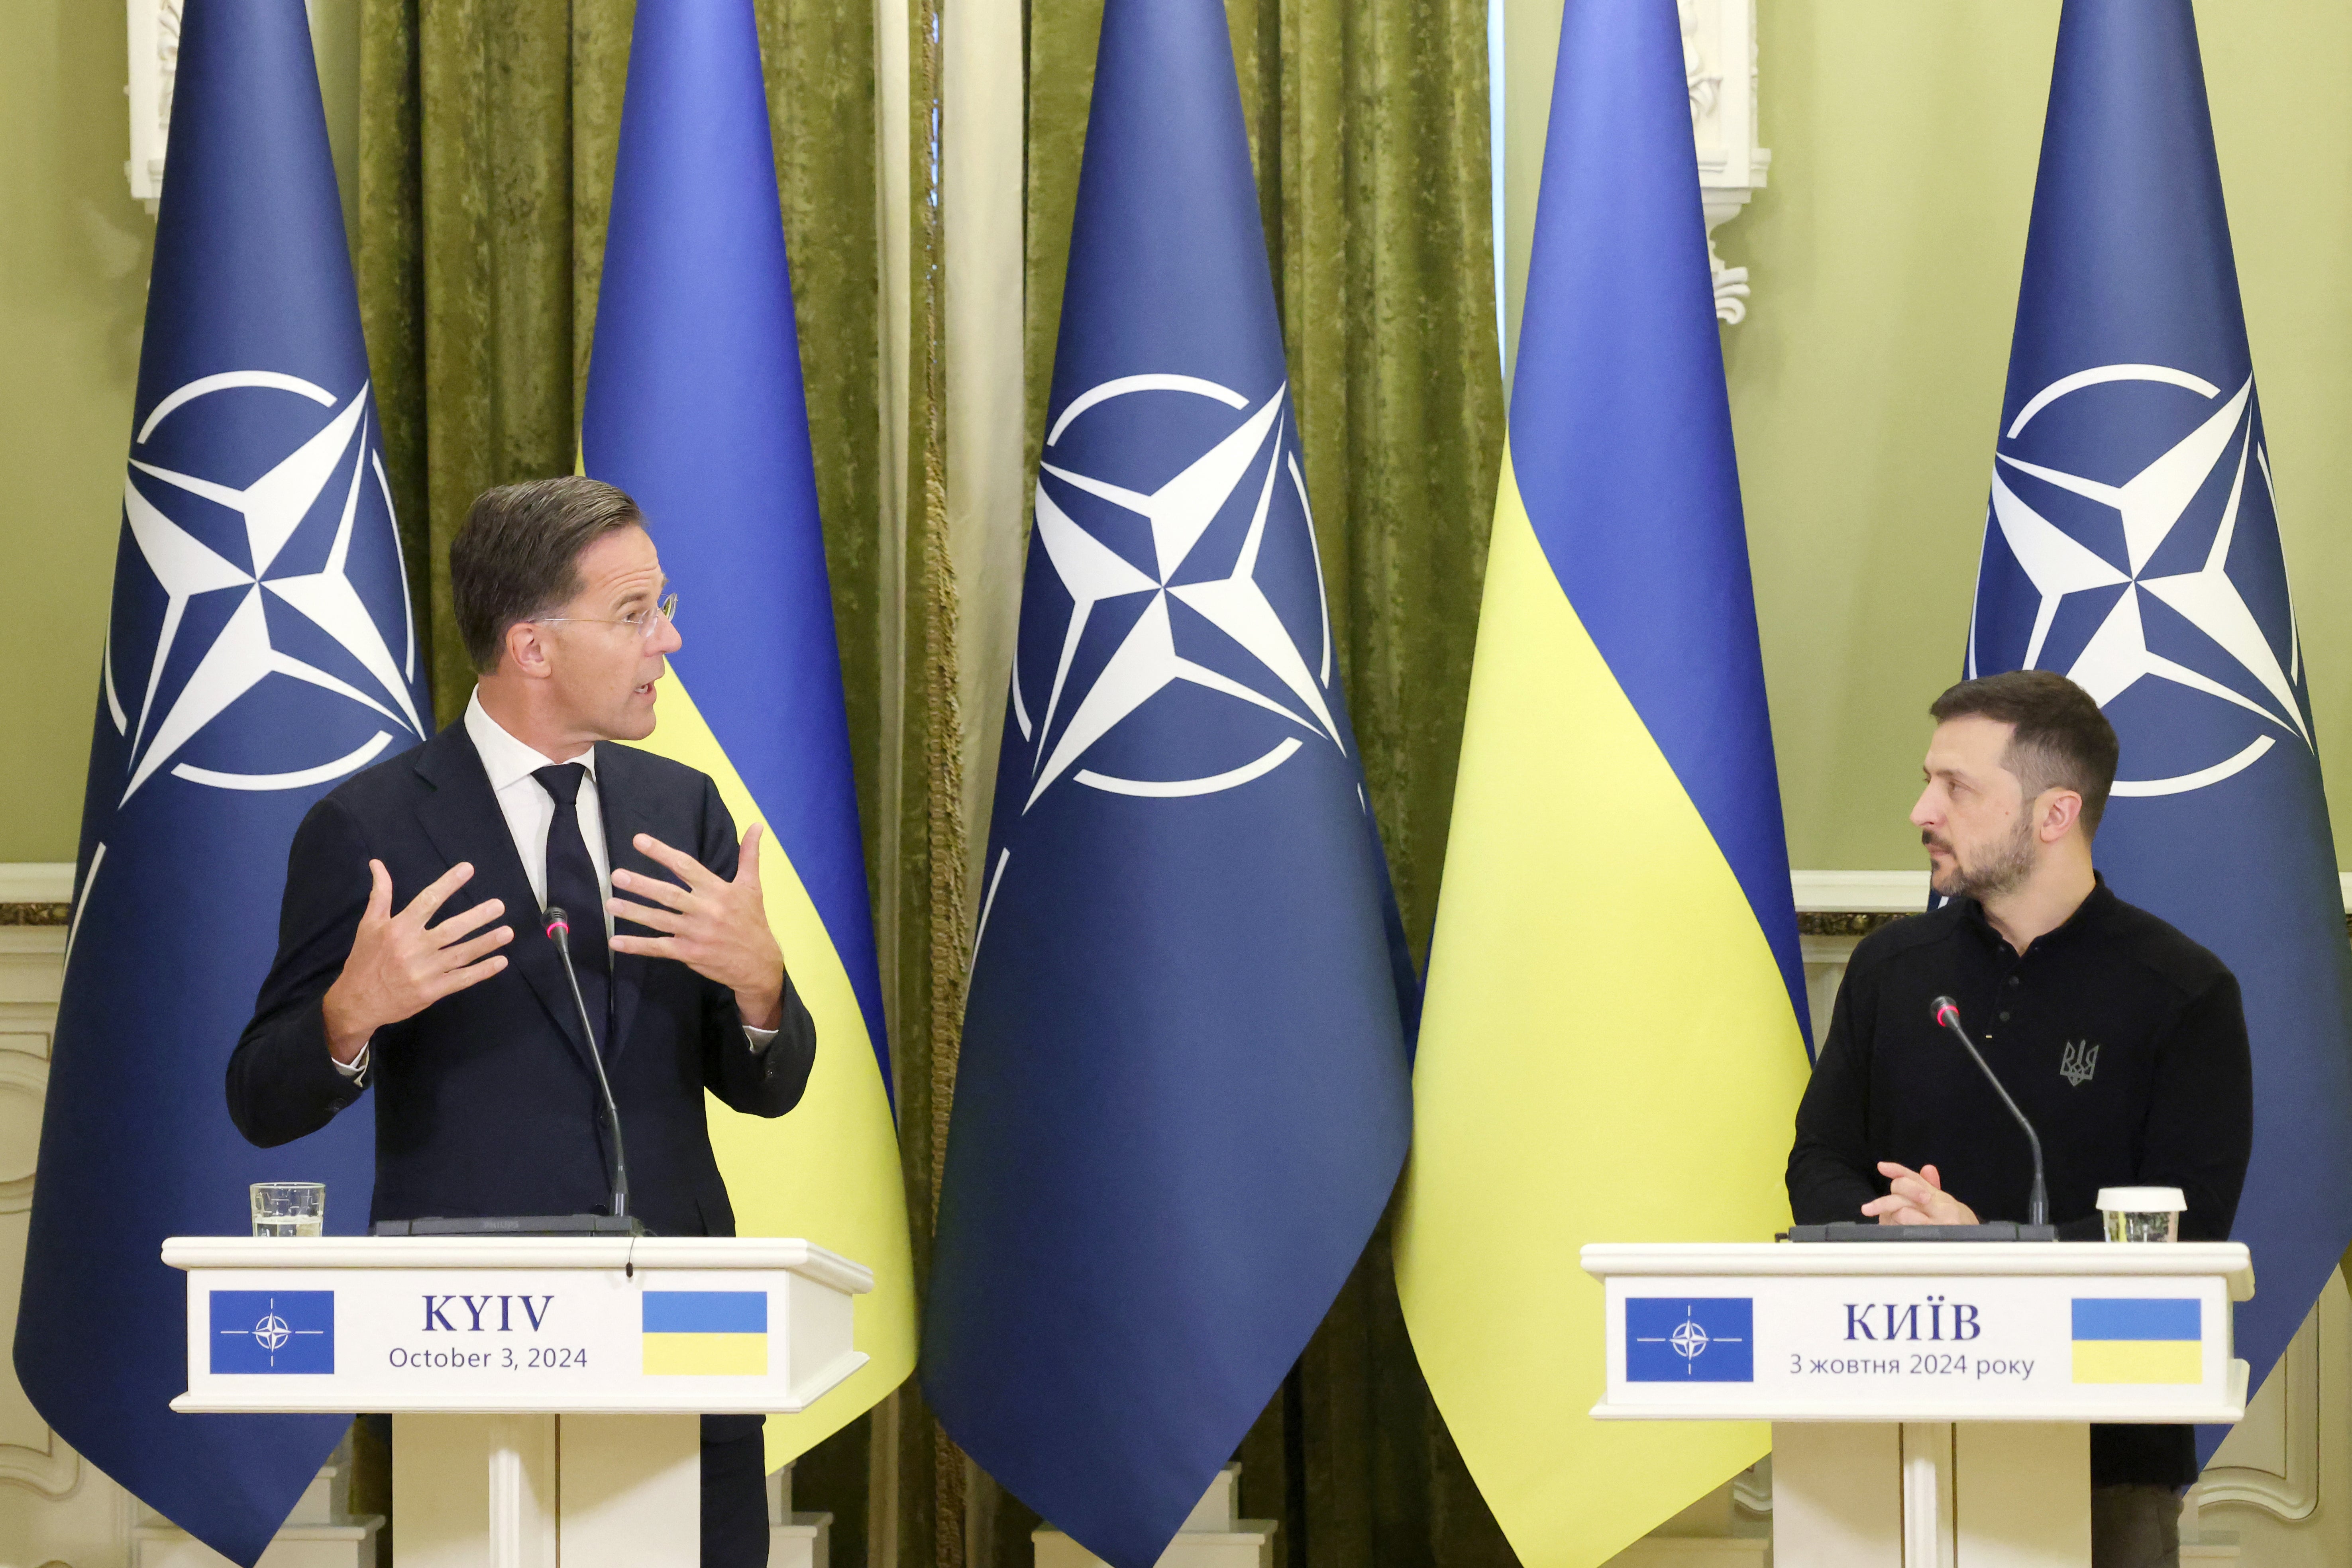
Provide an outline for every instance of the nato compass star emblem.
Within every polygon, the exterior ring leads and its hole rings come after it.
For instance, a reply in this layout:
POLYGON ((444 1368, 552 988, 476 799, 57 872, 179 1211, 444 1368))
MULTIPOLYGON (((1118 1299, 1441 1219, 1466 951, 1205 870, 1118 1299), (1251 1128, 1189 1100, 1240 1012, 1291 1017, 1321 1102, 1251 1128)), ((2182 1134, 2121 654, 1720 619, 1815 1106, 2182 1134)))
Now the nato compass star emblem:
MULTIPOLYGON (((1985 625, 1989 595, 1980 583, 1968 668, 2059 669, 2105 708, 2129 691, 2172 693, 2199 707, 2176 727, 2194 733, 2210 754, 2174 756, 2147 775, 2116 780, 2116 796, 2181 794, 2215 784, 2250 767, 2284 738, 2310 750, 2313 741, 2298 694, 2300 647, 2269 520, 2276 515, 2267 454, 2259 437, 2252 378, 2230 392, 2190 374, 2159 365, 2114 364, 2065 375, 2027 401, 2002 436, 1991 484, 1992 525, 2037 596, 2032 624, 2021 647, 1985 645, 2000 637, 1985 625), (2121 472, 2112 455, 2154 416, 2163 446, 2134 471, 2121 472), (2171 413, 2183 400, 2150 386, 2192 393, 2202 405, 2187 420, 2171 413)), ((2124 724, 2126 763, 2158 742, 2124 724)))
MULTIPOLYGON (((252 370, 202 376, 159 401, 135 435, 123 495, 127 528, 161 597, 153 625, 109 627, 102 686, 110 721, 130 747, 124 803, 163 769, 199 786, 266 791, 304 787, 339 778, 380 755, 401 730, 421 740, 425 732, 410 693, 417 652, 396 552, 391 573, 401 581, 399 658, 355 577, 354 532, 370 484, 383 498, 382 527, 391 523, 391 496, 369 424, 366 384, 341 403, 331 391, 293 375, 252 370), (235 770, 177 760, 241 700, 275 676, 328 692, 379 721, 373 736, 341 755, 257 756, 235 770), (151 461, 155 438, 196 405, 229 437, 202 444, 207 453, 251 447, 245 432, 281 427, 289 395, 334 412, 288 449, 263 450, 246 482, 151 461)), ((385 598, 382 569, 366 580, 385 598)), ((257 743, 238 735, 236 750, 257 743)))
POLYGON ((1252 410, 1245 395, 1213 382, 1182 375, 1151 374, 1114 378, 1072 399, 1047 433, 1035 494, 1036 536, 1072 605, 1051 678, 1035 678, 1045 700, 1034 721, 1018 664, 1012 683, 1015 723, 1034 752, 1024 813, 1059 780, 1126 795, 1165 798, 1207 795, 1237 788, 1276 769, 1309 743, 1347 748, 1327 695, 1333 672, 1328 616, 1304 482, 1286 427, 1286 383, 1252 410), (1276 717, 1293 731, 1250 759, 1176 779, 1140 779, 1083 764, 1112 731, 1166 690, 1186 684, 1276 717), (1056 449, 1076 422, 1106 405, 1134 395, 1171 393, 1213 400, 1245 416, 1150 491, 1071 465, 1056 449), (1265 588, 1274 548, 1297 545, 1275 531, 1303 530, 1317 596, 1319 657, 1311 666, 1265 588), (1074 679, 1090 630, 1108 623, 1123 628, 1089 679, 1074 679), (1091 528, 1076 519, 1081 510, 1094 515, 1091 528))

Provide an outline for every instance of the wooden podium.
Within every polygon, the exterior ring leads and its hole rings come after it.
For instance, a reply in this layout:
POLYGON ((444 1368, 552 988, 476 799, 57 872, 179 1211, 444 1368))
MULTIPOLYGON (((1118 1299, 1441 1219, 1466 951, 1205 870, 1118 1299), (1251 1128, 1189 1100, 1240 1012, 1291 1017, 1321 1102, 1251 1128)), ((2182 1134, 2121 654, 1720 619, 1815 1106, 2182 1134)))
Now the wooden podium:
POLYGON ((1779 1563, 1822 1568, 2080 1568, 2090 1560, 2088 1426, 2093 1423, 2234 1423, 2243 1415, 2249 1369, 2231 1355, 2231 1303, 2252 1296, 2251 1258, 2242 1244, 1874 1243, 1585 1246, 1580 1262, 1606 1289, 1606 1395, 1591 1412, 1597 1418, 1772 1421, 1774 1552, 1779 1563))
POLYGON ((804 1241, 764 1238, 180 1237, 164 1242, 163 1261, 188 1273, 188 1388, 173 1408, 198 1412, 390 1412, 394 1416, 394 1549, 399 1568, 693 1568, 699 1563, 699 1414, 798 1412, 866 1361, 854 1347, 853 1297, 872 1289, 871 1271, 804 1241))

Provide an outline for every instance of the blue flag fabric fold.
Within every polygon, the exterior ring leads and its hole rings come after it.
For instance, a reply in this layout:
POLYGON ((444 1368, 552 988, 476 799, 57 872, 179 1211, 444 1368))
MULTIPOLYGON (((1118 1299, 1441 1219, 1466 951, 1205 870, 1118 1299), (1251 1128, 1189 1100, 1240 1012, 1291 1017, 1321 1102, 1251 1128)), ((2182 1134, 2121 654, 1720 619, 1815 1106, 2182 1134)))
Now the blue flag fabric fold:
POLYGON ((1225 16, 1216 0, 1109 0, 1104 20, 1035 504, 924 1329, 925 1393, 958 1444, 1034 1509, 1118 1568, 1149 1568, 1275 1391, 1361 1252, 1401 1168, 1409 1131, 1408 1039, 1413 989, 1339 678, 1225 16))
POLYGON ((2063 671, 2099 700, 2121 737, 2120 778, 2095 841, 2097 861, 2119 895, 2168 921, 2228 963, 2242 986, 2254 1065, 2254 1151, 2233 1234, 2251 1247, 2261 1290, 2236 1312, 2238 1347, 2259 1380, 2274 1365, 2352 1236, 2352 960, 2323 784, 2189 0, 2068 0, 2063 12, 1967 659, 1970 675, 2028 667, 2063 671))
POLYGON ((856 1345, 866 1362, 808 1410, 769 1417, 768 1465, 779 1468, 887 1395, 913 1368, 915 1292, 885 1026, 834 615, 756 18, 751 0, 702 0, 691 5, 641 5, 635 13, 582 433, 583 471, 626 489, 642 507, 679 601, 681 644, 657 689, 656 727, 644 747, 709 775, 740 833, 764 823, 758 856, 765 910, 821 1045, 801 1104, 782 1121, 710 1107, 709 1133, 740 1236, 804 1237, 873 1269, 876 1287, 856 1308, 856 1345))
POLYGON ((423 739, 432 722, 369 391, 369 373, 306 18, 299 0, 189 0, 183 23, 167 184, 161 205, 61 1001, 54 1046, 15 1350, 16 1375, 44 1419, 85 1458, 228 1559, 253 1563, 348 1425, 348 1417, 176 1415, 167 1405, 185 1389, 184 1278, 159 1259, 165 1236, 246 1234, 248 1183, 274 1178, 325 1181, 331 1232, 363 1229, 373 1176, 373 1118, 351 1114, 299 1142, 265 1152, 244 1143, 226 1111, 224 1069, 271 958, 288 845, 304 812, 341 777, 423 739))

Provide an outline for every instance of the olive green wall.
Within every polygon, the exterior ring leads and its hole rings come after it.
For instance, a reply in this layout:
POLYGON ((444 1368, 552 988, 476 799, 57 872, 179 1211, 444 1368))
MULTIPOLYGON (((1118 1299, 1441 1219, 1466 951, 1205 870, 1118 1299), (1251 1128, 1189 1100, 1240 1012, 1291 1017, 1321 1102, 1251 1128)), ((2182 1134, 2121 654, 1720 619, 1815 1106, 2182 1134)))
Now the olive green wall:
MULTIPOLYGON (((0 624, 0 863, 73 859, 110 579, 154 222, 127 186, 126 21, 121 0, 5 0, 0 6, 0 554, 9 584, 0 624)), ((331 140, 350 212, 358 75, 357 0, 313 0, 312 19, 331 140)))
MULTIPOLYGON (((1720 255, 1752 270, 1749 317, 1723 333, 1792 863, 1813 869, 1895 868, 1920 864, 1906 820, 1926 733, 1925 704, 1959 671, 2056 30, 2057 0, 1759 0, 1761 135, 1773 153, 1769 188, 1717 234, 1720 255)), ((2206 0, 2198 7, 2211 106, 2326 769, 2336 782, 2339 860, 2352 834, 2352 549, 2344 497, 2352 470, 2352 140, 2318 110, 2352 91, 2352 8, 2336 0, 2206 0)), ((1507 0, 1510 320, 1524 273, 1559 9, 1559 0, 1507 0)))
MULTIPOLYGON (((1905 825, 1928 698, 1956 673, 1961 646, 2055 29, 2056 0, 1759 0, 1763 137, 1775 153, 1771 186, 1717 236, 1725 258, 1753 272, 1750 317, 1724 333, 1793 859, 1801 868, 1874 868, 1915 865, 1916 841, 1905 825)), ((11 0, 0 8, 0 552, 14 582, 0 714, 0 862, 72 858, 152 225, 124 184, 123 20, 108 0, 11 0)), ((2352 94, 2352 8, 2336 0, 2206 0, 2200 10, 2208 79, 2325 758, 2332 778, 2352 777, 2352 546, 2341 496, 2351 487, 2352 144, 2323 110, 2352 94)), ((1507 201, 1514 277, 1523 276, 1559 0, 1509 0, 1507 201)), ((347 151, 352 68, 338 0, 316 7, 331 126, 347 151)))
POLYGON ((9 0, 0 6, 0 552, 7 584, 0 626, 5 674, 0 681, 0 862, 72 859, 90 733, 153 226, 127 186, 126 42, 123 6, 97 0, 9 0))

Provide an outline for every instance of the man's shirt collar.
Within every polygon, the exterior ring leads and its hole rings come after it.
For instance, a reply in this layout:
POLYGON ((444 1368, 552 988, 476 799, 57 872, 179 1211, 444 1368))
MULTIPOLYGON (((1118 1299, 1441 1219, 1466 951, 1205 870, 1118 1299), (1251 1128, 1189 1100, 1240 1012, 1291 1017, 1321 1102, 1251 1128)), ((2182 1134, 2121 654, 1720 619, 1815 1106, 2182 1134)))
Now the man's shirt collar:
MULTIPOLYGON (((550 760, 504 730, 482 707, 478 687, 470 697, 462 722, 482 762, 494 792, 501 792, 551 764, 550 760)), ((596 750, 593 746, 574 760, 583 764, 591 779, 596 776, 596 750)))
MULTIPOLYGON (((2085 929, 2095 926, 2118 900, 2105 882, 2103 873, 2095 869, 2094 889, 2061 925, 2043 934, 2029 945, 2029 952, 2045 949, 2053 942, 2063 943, 2085 929)), ((2005 948, 2007 941, 1991 924, 1979 901, 1969 896, 1955 900, 1960 907, 1963 920, 1987 944, 2005 948)))

